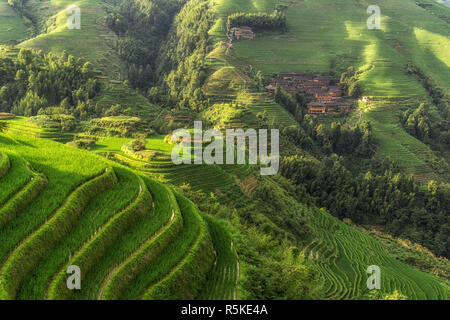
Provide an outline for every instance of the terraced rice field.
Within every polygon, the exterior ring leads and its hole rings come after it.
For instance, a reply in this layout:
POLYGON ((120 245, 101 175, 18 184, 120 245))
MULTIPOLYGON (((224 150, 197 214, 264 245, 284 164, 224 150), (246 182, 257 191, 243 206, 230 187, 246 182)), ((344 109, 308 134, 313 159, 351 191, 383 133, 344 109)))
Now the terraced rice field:
POLYGON ((61 129, 57 126, 41 127, 37 125, 30 122, 29 118, 23 117, 16 117, 8 121, 9 126, 7 131, 14 134, 25 135, 29 137, 50 139, 51 140, 63 143, 73 140, 73 133, 67 132, 61 132, 61 129))
POLYGON ((410 299, 448 299, 448 282, 417 270, 392 258, 375 239, 340 221, 321 210, 317 210, 310 218, 313 224, 315 232, 315 237, 301 246, 303 256, 311 261, 312 265, 319 274, 326 296, 330 299, 360 299, 369 293, 366 283, 369 275, 365 272, 370 265, 378 265, 381 269, 381 291, 385 293, 391 293, 396 289, 410 299))
MULTIPOLYGON (((237 128, 256 127, 256 115, 266 112, 269 123, 281 127, 296 125, 296 122, 292 115, 281 106, 276 103, 264 92, 259 92, 252 79, 247 76, 243 69, 249 66, 242 60, 233 56, 231 52, 227 53, 224 48, 219 47, 210 53, 207 59, 207 63, 210 75, 203 88, 210 101, 220 103, 228 103, 235 102, 248 107, 254 117, 237 118, 227 124, 225 128, 237 128)), ((221 40, 220 36, 215 36, 216 40, 221 40)))
MULTIPOLYGON (((251 175, 253 169, 249 166, 173 166, 170 157, 170 146, 160 137, 149 138, 147 148, 159 154, 149 163, 123 154, 119 149, 131 139, 107 138, 99 141, 96 152, 113 154, 116 161, 110 161, 88 152, 75 149, 41 138, 60 139, 58 132, 31 126, 23 117, 10 120, 10 131, 0 137, 0 299, 236 299, 240 268, 236 248, 225 226, 219 221, 198 212, 194 204, 165 185, 150 178, 177 185, 189 182, 196 190, 217 191, 251 175), (77 264, 81 270, 81 289, 73 291, 66 287, 67 267, 77 264)), ((366 20, 354 21, 353 17, 362 12, 360 7, 345 11, 345 1, 293 1, 288 16, 293 28, 290 33, 238 43, 235 48, 237 55, 249 56, 249 61, 244 62, 235 56, 217 52, 209 57, 210 77, 204 88, 211 98, 223 103, 239 99, 255 114, 266 111, 272 120, 283 125, 296 124, 283 108, 255 90, 241 70, 250 63, 267 73, 282 71, 327 72, 332 58, 339 55, 345 63, 357 64, 364 71, 363 80, 369 93, 380 96, 413 96, 424 93, 415 80, 402 73, 403 58, 409 58, 407 47, 414 51, 419 65, 428 64, 429 70, 439 72, 447 61, 445 46, 447 38, 442 38, 440 21, 431 18, 421 24, 424 30, 414 30, 414 42, 408 28, 393 16, 381 33, 364 38, 361 27, 366 20), (399 44, 389 44, 391 32, 402 32, 403 37, 399 44), (246 89, 246 95, 237 95, 238 90, 221 90, 234 81, 238 89, 246 89), (431 35, 445 44, 437 47, 423 40, 431 35), (422 48, 432 51, 431 59, 426 57, 422 48), (313 21, 324 21, 323 25, 315 27, 313 21), (393 50, 403 51, 399 59, 393 50), (337 14, 329 19, 330 8, 337 14), (320 16, 312 16, 310 12, 320 12, 320 16), (334 38, 321 37, 322 32, 334 38), (285 41, 293 44, 287 49, 285 41), (328 10, 321 10, 325 2, 328 10), (378 86, 382 79, 386 85, 378 86)), ((301 243, 302 254, 318 272, 328 299, 354 299, 366 296, 366 270, 369 265, 379 265, 382 271, 382 292, 389 293, 398 290, 412 299, 448 299, 448 282, 416 270, 394 259, 371 237, 339 221, 323 211, 318 210, 309 216, 315 236, 301 243)), ((49 14, 54 17, 55 26, 49 33, 22 43, 24 47, 47 48, 57 52, 67 48, 72 54, 89 59, 114 76, 120 71, 118 60, 109 44, 116 37, 103 28, 103 9, 91 0, 80 1, 80 6, 86 9, 82 32, 69 36, 75 40, 67 44, 68 29, 63 28, 66 16, 62 8, 70 2, 63 0, 51 0, 49 14)), ((433 175, 425 158, 430 157, 429 150, 401 133, 394 114, 380 106, 364 115, 372 121, 381 142, 386 135, 380 153, 395 154, 418 173, 433 175), (389 136, 399 134, 398 141, 389 136), (393 147, 386 141, 396 141, 393 147)), ((223 16, 214 27, 210 34, 223 34, 224 15, 238 11, 272 11, 277 1, 272 0, 216 0, 216 10, 223 16)), ((127 94, 121 87, 112 85, 101 102, 108 105, 127 94)), ((413 18, 422 12, 414 6, 413 1, 405 0, 413 18)), ((448 79, 441 73, 434 78, 448 90, 448 79)), ((392 11, 398 10, 399 0, 383 2, 392 11)), ((40 2, 35 10, 44 10, 40 2)), ((250 124, 233 122, 233 126, 250 124)), ((360 0, 361 6, 369 4, 360 0)))
POLYGON ((110 76, 117 77, 121 70, 121 63, 113 47, 117 36, 106 26, 105 19, 106 13, 100 2, 91 0, 82 0, 75 3, 67 0, 51 0, 46 2, 36 1, 30 1, 29 5, 32 14, 40 19, 39 23, 44 25, 48 22, 48 32, 41 34, 34 38, 28 40, 21 43, 19 47, 39 49, 56 53, 60 53, 65 50, 69 53, 78 58, 82 58, 90 61, 106 74, 110 76), (81 29, 71 29, 67 28, 67 21, 70 15, 65 9, 74 4, 79 7, 81 11, 81 29))
POLYGON ((422 142, 406 132, 400 122, 399 118, 400 108, 402 105, 419 104, 419 102, 409 102, 408 100, 392 102, 387 99, 375 99, 364 106, 360 106, 360 110, 353 113, 351 121, 355 122, 359 120, 359 113, 362 112, 362 119, 370 121, 375 134, 376 142, 380 147, 376 156, 385 157, 389 157, 401 166, 407 172, 414 175, 417 181, 425 183, 433 179, 438 181, 439 178, 432 164, 439 161, 430 148, 422 142))
POLYGON ((249 107, 255 114, 262 113, 266 112, 268 119, 269 123, 273 123, 274 125, 289 126, 296 126, 297 124, 291 114, 285 109, 273 101, 273 99, 264 93, 250 93, 247 97, 243 97, 243 101, 248 102, 249 107))
MULTIPOLYGON (((1 136, 0 167, 0 185, 13 177, 17 177, 18 184, 9 186, 0 193, 3 203, 16 202, 13 206, 2 205, 0 232, 0 299, 237 299, 237 289, 240 272, 239 262, 234 245, 225 225, 211 217, 200 214, 193 203, 162 184, 116 163, 80 150, 43 139, 7 134, 1 136), (67 267, 74 264, 81 268, 81 289, 72 291, 66 287, 67 267), (39 177, 43 177, 38 189, 26 188, 39 177)), ((364 297, 368 292, 366 285, 366 270, 369 265, 379 265, 382 271, 382 291, 388 293, 398 290, 412 299, 448 299, 448 284, 431 275, 420 272, 390 257, 383 247, 371 237, 343 223, 321 210, 317 210, 309 216, 315 236, 302 244, 301 251, 317 271, 328 299, 354 299, 364 297)), ((148 142, 157 148, 159 140, 148 142)), ((239 177, 239 169, 232 173, 239 177)))
MULTIPOLYGON (((151 266, 148 266, 131 282, 134 283, 125 290, 122 299, 132 299, 160 297, 161 294, 170 299, 170 295, 166 296, 168 290, 176 295, 183 294, 180 292, 173 292, 172 287, 170 282, 177 277, 177 271, 186 263, 191 267, 195 268, 194 263, 190 258, 195 254, 202 254, 198 247, 198 243, 204 239, 205 235, 206 225, 195 210, 190 202, 180 196, 176 196, 176 201, 183 217, 183 229, 167 248, 156 260, 151 266)), ((206 261, 212 263, 212 251, 205 250, 203 252, 208 258, 197 262, 201 264, 206 261)), ((192 274, 185 274, 187 278, 182 281, 188 281, 188 288, 193 284, 189 278, 197 273, 194 269, 192 274)))
POLYGON ((171 158, 171 151, 173 146, 164 142, 164 136, 155 136, 147 140, 147 149, 159 153, 150 161, 144 161, 125 154, 120 150, 122 146, 131 140, 124 138, 101 138, 95 151, 102 153, 112 153, 116 161, 133 169, 143 174, 163 182, 177 185, 190 184, 195 190, 202 190, 206 192, 212 192, 230 185, 236 182, 235 177, 244 178, 251 174, 254 169, 249 165, 228 165, 224 166, 212 165, 174 165, 171 158))
POLYGON ((237 288, 240 270, 239 261, 233 241, 223 224, 207 215, 204 215, 204 219, 207 221, 213 242, 217 251, 214 266, 210 273, 210 276, 199 297, 200 299, 211 300, 234 300, 238 298, 237 293, 237 288))
MULTIPOLYGON (((366 95, 377 96, 417 96, 425 93, 419 83, 412 77, 405 75, 404 67, 408 61, 412 61, 423 69, 427 70, 437 83, 441 87, 448 93, 450 89, 448 76, 449 52, 448 25, 435 14, 423 9, 412 0, 383 0, 376 3, 381 9, 381 30, 369 30, 365 24, 369 16, 365 11, 373 2, 362 0, 350 5, 347 0, 320 1, 306 0, 285 2, 289 5, 287 10, 288 32, 281 34, 259 34, 254 41, 237 41, 233 46, 237 57, 244 57, 256 68, 262 70, 267 74, 288 71, 327 73, 333 61, 344 67, 352 65, 362 70, 368 70, 362 77, 366 95)), ((215 9, 220 17, 235 12, 273 11, 277 0, 258 0, 252 1, 232 0, 219 2, 215 9)), ((450 9, 438 4, 440 14, 448 14, 450 9)))
POLYGON ((149 299, 162 298, 193 299, 198 297, 205 284, 215 274, 210 272, 213 266, 215 250, 207 224, 193 203, 162 184, 118 164, 84 151, 62 145, 56 142, 8 133, 0 137, 0 185, 4 186, 0 192, 2 206, 0 210, 0 299, 149 299), (72 265, 80 266, 82 289, 72 291, 67 288, 67 268, 72 265), (35 181, 40 181, 35 188, 28 186, 35 181), (16 184, 5 184, 13 180, 16 184))
POLYGON ((144 120, 154 119, 160 109, 160 108, 150 103, 145 97, 134 90, 127 87, 120 81, 109 81, 105 79, 100 79, 104 87, 103 91, 101 92, 99 96, 95 98, 95 102, 100 106, 106 109, 119 103, 122 105, 132 109, 134 114, 135 114, 144 120))
POLYGON ((0 203, 4 203, 11 199, 12 197, 30 181, 33 176, 32 171, 27 169, 25 162, 20 158, 16 156, 3 153, 1 156, 0 164, 1 162, 0 170, 1 174, 0 187, 0 203))
POLYGON ((174 199, 172 192, 166 187, 149 179, 145 179, 148 186, 153 192, 154 202, 152 218, 148 219, 148 225, 139 226, 140 228, 149 229, 152 235, 143 241, 142 244, 129 255, 114 269, 110 272, 103 282, 98 294, 98 299, 115 299, 120 298, 120 296, 129 284, 137 275, 141 270, 149 265, 153 262, 161 255, 163 251, 174 239, 180 232, 183 227, 183 219, 174 199))
MULTIPOLYGON (((350 5, 347 0, 331 1, 304 0, 283 2, 289 6, 286 10, 288 29, 285 33, 259 33, 254 40, 233 41, 233 47, 228 54, 228 58, 217 49, 213 53, 218 61, 226 61, 226 66, 252 65, 254 70, 261 70, 269 77, 278 72, 309 72, 317 74, 328 74, 331 70, 338 74, 351 65, 360 72, 359 79, 363 89, 363 95, 384 101, 363 114, 364 119, 372 123, 376 140, 380 147, 378 155, 390 157, 408 172, 414 175, 417 181, 426 183, 432 179, 438 179, 441 174, 437 158, 427 146, 408 134, 402 127, 397 118, 401 104, 397 99, 412 100, 409 106, 418 106, 421 102, 430 103, 427 93, 415 77, 405 72, 405 65, 410 62, 420 67, 448 95, 450 88, 450 49, 448 25, 440 16, 449 16, 450 9, 434 2, 425 0, 421 2, 432 3, 434 11, 427 10, 417 5, 415 0, 383 0, 376 3, 381 8, 381 30, 369 30, 365 24, 369 16, 366 11, 371 2, 362 0, 350 5)), ((273 11, 278 1, 274 0, 258 0, 252 1, 230 0, 215 2, 214 10, 220 18, 210 33, 219 41, 225 41, 219 34, 225 32, 225 22, 228 14, 241 11, 248 12, 273 11)), ((255 113, 264 110, 269 114, 275 114, 276 123, 291 125, 287 117, 268 99, 262 97, 251 102, 250 107, 255 113)), ((351 116, 359 118, 359 109, 351 116)))

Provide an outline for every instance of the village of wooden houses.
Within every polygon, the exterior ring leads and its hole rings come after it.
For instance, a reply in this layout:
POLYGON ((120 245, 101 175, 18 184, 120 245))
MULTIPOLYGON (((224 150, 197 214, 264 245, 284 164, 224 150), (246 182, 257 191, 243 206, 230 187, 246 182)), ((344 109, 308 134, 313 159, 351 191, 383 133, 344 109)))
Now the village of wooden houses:
MULTIPOLYGON (((270 85, 265 87, 269 94, 273 95, 277 86, 291 94, 298 92, 307 96, 310 101, 307 106, 309 114, 317 115, 326 114, 335 114, 344 112, 346 113, 350 112, 351 106, 344 98, 344 92, 340 85, 340 80, 325 76, 319 76, 307 73, 289 72, 283 72, 277 74, 270 85)), ((256 36, 250 27, 246 26, 232 28, 227 31, 227 36, 229 40, 228 49, 232 46, 233 35, 237 40, 244 39, 253 40, 256 36)))
POLYGON ((309 115, 310 114, 332 114, 344 112, 348 113, 351 107, 349 103, 344 100, 344 92, 339 83, 339 79, 335 79, 325 76, 317 76, 313 74, 292 72, 284 72, 278 74, 266 88, 269 93, 273 95, 277 86, 291 94, 298 92, 307 96, 311 100, 307 105, 309 115))

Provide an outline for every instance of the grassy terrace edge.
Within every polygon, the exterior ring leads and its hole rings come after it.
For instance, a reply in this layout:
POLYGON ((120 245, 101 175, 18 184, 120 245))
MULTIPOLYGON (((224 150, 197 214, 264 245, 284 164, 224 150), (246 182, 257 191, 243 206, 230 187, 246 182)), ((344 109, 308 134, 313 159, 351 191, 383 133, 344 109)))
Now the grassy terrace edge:
POLYGON ((200 292, 214 261, 213 246, 206 223, 202 218, 193 203, 184 197, 176 193, 175 196, 179 205, 181 210, 190 210, 200 222, 199 232, 194 241, 195 241, 181 261, 164 277, 147 289, 141 297, 144 300, 160 300, 169 299, 173 300, 180 299, 194 299, 200 292))
POLYGON ((125 288, 129 286, 130 282, 146 267, 153 263, 161 254, 164 250, 177 236, 183 227, 183 219, 175 198, 172 191, 166 188, 173 208, 170 220, 155 234, 144 243, 128 258, 115 270, 114 269, 110 279, 106 279, 104 290, 99 293, 99 299, 107 300, 118 299, 120 298, 125 288))
POLYGON ((30 181, 20 190, 9 199, 0 209, 0 230, 8 223, 15 218, 18 213, 29 205, 40 193, 44 189, 47 184, 47 180, 45 176, 41 174, 36 173, 32 171, 32 176, 30 181))
POLYGON ((135 200, 128 206, 119 212, 110 219, 90 241, 88 241, 62 269, 55 277, 49 287, 47 297, 49 299, 69 299, 73 293, 66 286, 66 270, 68 266, 73 265, 84 266, 81 269, 82 277, 87 274, 96 261, 102 257, 106 251, 117 239, 122 234, 133 224, 137 222, 138 218, 146 213, 149 209, 149 205, 152 201, 152 197, 145 183, 139 178, 141 189, 139 194, 135 200))
POLYGON ((56 211, 52 217, 34 232, 23 240, 10 254, 0 270, 0 276, 4 279, 0 284, 0 299, 14 299, 21 284, 27 273, 29 273, 45 255, 49 251, 67 234, 82 213, 84 208, 96 194, 100 193, 117 183, 117 177, 110 166, 104 173, 84 183, 70 194, 66 199, 62 206, 56 211))
POLYGON ((9 158, 6 153, 2 152, 0 152, 0 179, 4 176, 6 175, 10 168, 10 163, 9 158))

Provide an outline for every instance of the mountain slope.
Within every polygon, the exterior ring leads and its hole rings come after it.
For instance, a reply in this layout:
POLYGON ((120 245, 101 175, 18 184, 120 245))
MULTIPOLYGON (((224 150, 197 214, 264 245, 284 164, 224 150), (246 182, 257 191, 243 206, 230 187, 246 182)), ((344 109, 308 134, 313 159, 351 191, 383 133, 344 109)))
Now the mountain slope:
MULTIPOLYGON (((92 139, 93 153, 39 138, 54 138, 59 132, 33 127, 24 117, 9 120, 10 130, 0 136, 0 252, 0 299, 172 299, 273 298, 369 299, 371 295, 366 284, 368 267, 375 264, 381 268, 382 296, 397 291, 411 299, 449 299, 448 280, 418 270, 396 258, 372 236, 333 216, 319 206, 301 183, 297 184, 283 176, 261 177, 253 166, 175 166, 170 159, 172 145, 166 142, 168 136, 139 137, 149 156, 146 161, 125 146, 132 138, 102 136, 94 130, 79 134, 78 138, 92 139), (66 287, 67 269, 71 265, 80 266, 82 276, 82 290, 72 292, 66 287), (152 179, 177 186, 176 191, 152 179), (195 200, 194 204, 178 193, 195 200)), ((405 74, 405 64, 412 61, 428 72, 441 72, 433 79, 446 90, 445 70, 439 63, 448 63, 444 19, 410 1, 383 1, 383 29, 369 33, 365 28, 367 2, 363 0, 347 1, 313 0, 283 2, 272 0, 217 0, 207 9, 216 12, 216 23, 209 32, 217 47, 207 55, 192 56, 199 68, 206 83, 189 83, 201 98, 200 86, 211 104, 203 113, 194 113, 221 129, 271 126, 301 131, 301 122, 263 91, 262 80, 257 84, 255 72, 262 69, 267 80, 278 71, 334 72, 336 76, 350 64, 356 67, 370 101, 359 105, 349 117, 337 115, 346 127, 367 119, 372 124, 379 148, 376 157, 391 156, 423 182, 440 178, 436 163, 438 156, 425 144, 406 133, 399 121, 399 112, 410 104, 430 101, 425 90, 413 75, 405 74), (228 14, 239 11, 271 13, 278 4, 287 4, 288 33, 260 33, 254 41, 233 41, 233 47, 226 49, 225 22, 228 14), (417 18, 420 12, 427 17, 416 30, 406 25, 405 13, 417 18)), ((122 66, 112 45, 117 37, 104 24, 106 11, 101 2, 82 0, 76 3, 82 10, 82 30, 67 30, 66 0, 28 0, 26 13, 40 18, 33 23, 41 34, 24 42, 20 46, 54 52, 68 51, 78 57, 92 60, 105 88, 96 103, 108 106, 118 103, 134 106, 148 121, 160 110, 135 90, 122 84, 122 66)), ((329 168, 318 193, 321 198, 340 199, 343 195, 325 185, 334 183, 332 157, 320 153, 319 141, 310 139, 318 148, 305 151, 290 140, 282 153, 301 155, 311 151, 317 158, 308 155, 309 166, 294 168, 314 175, 312 163, 322 159, 329 168)), ((350 156, 349 165, 364 169, 371 159, 350 156)), ((389 208, 397 199, 387 198, 385 219, 391 218, 389 208)), ((179 25, 195 25, 186 12, 179 25)), ((174 42, 185 43, 175 36, 172 43, 178 51, 188 50, 174 42)), ((187 80, 196 77, 181 71, 179 75, 187 80)), ((424 209, 423 219, 437 220, 424 209)), ((348 208, 348 197, 336 204, 348 208)), ((361 196, 361 209, 371 203, 361 196)), ((207 0, 192 0, 205 8, 207 0)), ((6 49, 8 55, 17 55, 17 49, 6 49)), ((332 119, 320 118, 325 127, 332 119)), ((342 192, 354 193, 350 186, 342 192)), ((349 173, 341 181, 353 178, 349 173)))
POLYGON ((92 63, 99 69, 111 76, 117 78, 120 73, 121 69, 120 61, 113 47, 116 36, 106 25, 106 13, 102 6, 102 2, 89 0, 84 0, 75 2, 66 0, 44 2, 33 0, 27 1, 27 8, 32 15, 36 17, 39 25, 45 25, 45 29, 36 37, 28 40, 20 44, 20 47, 38 49, 59 53, 65 50, 71 54, 78 58, 83 58, 92 63), (72 14, 65 10, 72 5, 80 7, 80 13, 81 29, 68 29, 68 20, 72 14))
MULTIPOLYGON (((291 71, 323 73, 328 72, 332 62, 343 68, 347 65, 358 65, 361 71, 367 70, 362 79, 365 86, 365 95, 374 96, 416 96, 426 93, 415 79, 404 74, 404 67, 408 61, 412 61, 432 75, 438 85, 450 93, 449 67, 450 63, 449 48, 450 42, 448 38, 449 28, 447 23, 435 15, 419 6, 412 0, 378 1, 377 5, 381 8, 381 30, 369 30, 365 24, 369 16, 365 11, 372 3, 368 1, 331 1, 327 0, 319 1, 290 1, 286 11, 289 29, 287 33, 257 37, 255 41, 243 41, 236 44, 237 55, 244 57, 258 68, 267 73, 272 72, 291 71)), ((238 11, 273 11, 277 1, 252 1, 253 5, 249 7, 239 0, 219 2, 215 10, 221 15, 238 11)), ((435 3, 446 17, 450 14, 450 9, 435 3)))
MULTIPOLYGON (((106 10, 107 3, 103 1, 84 0, 76 2, 65 0, 58 1, 54 0, 45 2, 36 0, 28 0, 19 12, 23 14, 21 20, 16 14, 14 18, 17 23, 28 20, 28 24, 33 26, 37 33, 33 38, 21 36, 19 27, 15 27, 11 35, 16 39, 17 47, 44 51, 59 54, 66 52, 76 58, 91 62, 97 73, 97 78, 103 83, 103 89, 101 93, 94 101, 105 110, 116 104, 120 104, 123 110, 130 108, 133 113, 147 120, 155 117, 160 110, 160 108, 152 104, 140 93, 124 84, 127 74, 124 62, 119 58, 116 48, 117 36, 107 25, 106 21, 108 14, 106 10), (76 6, 80 8, 80 29, 72 29, 68 28, 68 22, 75 12, 67 9, 71 6, 76 6), (24 16, 31 17, 32 22, 24 16), (24 38, 29 38, 23 42, 24 38)), ((12 15, 16 12, 6 3, 0 7, 5 12, 12 15)), ((9 26, 2 20, 1 25, 9 26)))
MULTIPOLYGON (((11 173, 22 171, 26 175, 28 169, 18 159, 28 162, 32 168, 49 182, 32 195, 27 193, 18 200, 21 204, 20 210, 0 226, 0 299, 96 299, 106 278, 119 271, 118 267, 145 243, 160 231, 170 227, 170 221, 175 218, 182 220, 180 233, 168 238, 159 255, 149 260, 150 251, 144 255, 138 272, 135 267, 124 271, 128 281, 116 278, 115 283, 123 286, 124 293, 133 291, 137 298, 150 298, 164 288, 168 298, 176 296, 181 299, 194 298, 200 293, 214 261, 214 251, 207 226, 193 203, 156 182, 140 176, 135 172, 86 151, 82 151, 48 140, 12 134, 1 135, 0 140, 1 159, 12 159, 10 169, 5 165, 6 174, 0 183, 11 173), (78 265, 82 271, 83 291, 72 292, 66 286, 66 270, 69 265, 78 265), (192 277, 183 280, 176 288, 167 288, 188 269, 192 277)), ((2 219, 12 209, 2 204, 2 219)), ((16 186, 12 185, 11 194, 18 193, 16 186)))
POLYGON ((7 0, 0 0, 0 44, 15 44, 20 42, 26 39, 28 34, 27 29, 23 21, 9 5, 7 0))
MULTIPOLYGON (((369 30, 365 24, 369 16, 366 12, 371 2, 363 0, 347 1, 342 0, 336 1, 326 0, 318 1, 307 0, 286 2, 287 8, 285 12, 287 17, 288 31, 284 33, 260 32, 253 41, 233 41, 233 46, 228 55, 228 62, 233 68, 242 65, 252 66, 253 70, 261 70, 268 78, 279 72, 309 72, 319 74, 331 73, 338 76, 349 66, 355 67, 359 74, 358 79, 363 89, 363 95, 370 97, 371 103, 359 103, 358 108, 351 115, 352 122, 357 123, 363 120, 370 120, 374 130, 379 156, 389 156, 398 163, 404 171, 414 175, 419 182, 426 183, 431 179, 446 180, 440 173, 447 169, 439 164, 443 161, 441 156, 434 154, 427 145, 406 133, 399 121, 399 116, 405 107, 418 107, 421 103, 432 104, 428 93, 414 75, 406 74, 406 64, 411 63, 419 67, 448 96, 450 92, 450 53, 449 26, 446 20, 450 15, 450 8, 431 1, 420 1, 432 5, 433 10, 425 9, 412 0, 381 1, 377 2, 381 9, 381 30, 369 30)), ((225 35, 227 15, 237 12, 271 12, 282 2, 266 0, 244 1, 234 0, 232 1, 214 1, 213 9, 217 14, 217 22, 211 32, 219 41, 226 41, 225 35)))

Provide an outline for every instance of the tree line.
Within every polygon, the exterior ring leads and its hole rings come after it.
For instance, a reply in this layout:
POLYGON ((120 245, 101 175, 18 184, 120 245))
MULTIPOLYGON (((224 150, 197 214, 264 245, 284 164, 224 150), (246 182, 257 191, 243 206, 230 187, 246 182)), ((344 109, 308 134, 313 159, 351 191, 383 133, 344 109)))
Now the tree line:
POLYGON ((186 4, 175 18, 168 40, 163 46, 158 56, 157 63, 158 67, 157 74, 159 80, 158 84, 151 88, 148 93, 151 102, 159 104, 163 106, 194 111, 200 111, 206 109, 209 103, 203 93, 202 86, 207 77, 206 55, 213 49, 213 44, 208 34, 209 31, 214 22, 214 14, 210 9, 210 5, 209 1, 203 0, 192 0, 186 4))
POLYGON ((445 183, 429 182, 426 190, 419 188, 412 177, 401 173, 395 165, 388 161, 383 161, 372 164, 371 169, 363 173, 354 174, 348 170, 345 158, 335 155, 328 156, 319 161, 312 160, 306 157, 294 155, 282 158, 280 169, 281 174, 300 187, 311 197, 313 203, 319 206, 327 208, 332 214, 341 219, 348 218, 359 224, 374 224, 384 226, 388 232, 395 236, 408 238, 427 247, 438 255, 449 258, 449 241, 450 227, 448 219, 448 208, 450 208, 450 185, 445 183))
POLYGON ((287 28, 287 22, 285 13, 276 9, 274 12, 270 13, 261 12, 255 13, 235 13, 228 16, 227 24, 229 28, 244 26, 248 26, 257 31, 285 31, 287 28))
POLYGON ((340 80, 340 84, 345 93, 349 96, 355 98, 359 98, 362 94, 362 87, 360 82, 358 82, 358 72, 355 71, 353 67, 349 67, 346 71, 341 74, 340 80))
POLYGON ((413 136, 436 149, 448 150, 450 146, 450 120, 449 116, 450 112, 447 108, 444 118, 440 117, 436 109, 427 105, 422 103, 418 108, 414 109, 410 108, 403 112, 401 117, 401 121, 406 131, 413 136))
MULTIPOLYGON (((306 111, 307 98, 302 94, 291 95, 278 87, 275 92, 275 100, 293 115, 299 123, 299 127, 288 127, 283 129, 282 136, 299 149, 313 155, 316 159, 295 152, 284 154, 280 166, 280 173, 296 185, 300 198, 305 198, 319 207, 325 207, 339 219, 348 218, 359 224, 376 224, 384 226, 388 232, 395 236, 404 237, 428 247, 438 255, 449 257, 449 226, 447 217, 450 206, 450 185, 445 183, 430 182, 425 190, 418 187, 412 177, 403 174, 399 168, 389 160, 377 160, 371 159, 375 153, 376 147, 373 131, 370 122, 363 121, 357 125, 351 125, 343 121, 334 121, 328 124, 317 117, 308 115, 306 111)), ((446 136, 432 120, 435 116, 427 106, 423 105, 415 110, 406 110, 403 115, 402 122, 410 133, 421 139, 435 140, 438 134, 443 143, 446 136)), ((356 77, 354 71, 350 69, 342 77, 344 81, 356 77)))
POLYGON ((157 67, 156 61, 161 47, 168 36, 172 20, 186 0, 108 0, 115 5, 110 7, 106 22, 110 29, 112 29, 118 36, 116 43, 116 49, 120 58, 126 63, 126 76, 129 83, 132 87, 146 90, 152 86, 157 79, 155 75, 157 67))
POLYGON ((426 89, 432 100, 435 105, 439 105, 443 104, 442 99, 444 96, 444 91, 440 88, 436 86, 431 77, 426 74, 423 70, 409 62, 406 66, 406 70, 407 74, 411 75, 415 75, 424 88, 426 89))
POLYGON ((59 56, 51 53, 46 54, 25 49, 21 49, 16 59, 6 58, 0 58, 0 111, 13 113, 19 115, 34 116, 48 108, 58 109, 59 114, 61 112, 82 117, 87 117, 95 107, 92 101, 100 91, 100 86, 96 79, 92 65, 65 53, 59 56))
POLYGON ((16 11, 18 15, 22 17, 26 26, 28 27, 32 34, 36 35, 38 34, 38 30, 37 21, 35 17, 31 13, 29 9, 26 5, 26 0, 8 0, 8 4, 16 11))
POLYGON ((436 85, 431 77, 426 74, 423 70, 409 62, 406 66, 407 73, 416 77, 428 93, 431 99, 432 106, 421 104, 417 109, 410 108, 404 112, 401 118, 402 123, 406 131, 415 137, 427 144, 436 149, 446 152, 450 144, 450 109, 447 102, 444 98, 445 94, 443 90, 436 85))

